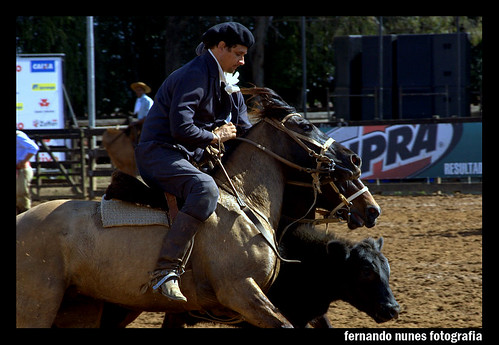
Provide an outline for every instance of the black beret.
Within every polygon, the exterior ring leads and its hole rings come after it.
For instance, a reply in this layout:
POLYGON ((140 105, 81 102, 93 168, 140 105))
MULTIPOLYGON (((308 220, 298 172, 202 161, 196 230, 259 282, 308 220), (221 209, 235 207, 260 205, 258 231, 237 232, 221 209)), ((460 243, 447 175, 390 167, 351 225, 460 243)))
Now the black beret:
POLYGON ((246 46, 249 49, 254 43, 254 39, 253 35, 246 27, 239 23, 235 22, 227 22, 225 23, 221 23, 214 26, 207 30, 203 35, 201 39, 206 47, 212 47, 213 45, 217 45, 220 41, 224 41, 226 45, 230 47, 239 44, 246 46))

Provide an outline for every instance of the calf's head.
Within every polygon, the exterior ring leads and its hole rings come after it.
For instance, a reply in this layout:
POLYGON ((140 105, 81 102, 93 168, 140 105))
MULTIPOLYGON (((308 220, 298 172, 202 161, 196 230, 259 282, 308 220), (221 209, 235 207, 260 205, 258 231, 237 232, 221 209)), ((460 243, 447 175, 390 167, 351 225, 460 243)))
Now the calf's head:
POLYGON ((365 239, 357 243, 350 248, 340 241, 333 240, 328 243, 328 251, 329 255, 333 255, 344 262, 344 273, 342 293, 342 299, 353 305, 358 309, 365 312, 370 316, 378 323, 385 322, 397 317, 400 310, 400 306, 395 299, 389 285, 390 268, 387 258, 380 252, 383 245, 383 238, 381 237, 376 241, 371 238, 365 239))

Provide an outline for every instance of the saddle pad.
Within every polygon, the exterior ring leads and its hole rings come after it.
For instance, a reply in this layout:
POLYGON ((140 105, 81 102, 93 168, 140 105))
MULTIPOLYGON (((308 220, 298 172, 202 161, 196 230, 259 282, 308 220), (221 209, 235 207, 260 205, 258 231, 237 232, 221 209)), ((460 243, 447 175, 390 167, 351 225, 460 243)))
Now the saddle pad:
POLYGON ((116 199, 106 200, 103 195, 101 202, 101 215, 103 227, 132 226, 137 226, 158 225, 169 226, 168 219, 165 211, 135 204, 116 199))

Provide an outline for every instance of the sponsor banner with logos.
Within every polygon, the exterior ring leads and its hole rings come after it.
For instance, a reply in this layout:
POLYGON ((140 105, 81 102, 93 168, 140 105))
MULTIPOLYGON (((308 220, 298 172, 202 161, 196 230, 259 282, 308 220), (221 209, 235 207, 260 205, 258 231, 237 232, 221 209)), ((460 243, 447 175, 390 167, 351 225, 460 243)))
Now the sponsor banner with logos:
POLYGON ((328 135, 360 155, 362 159, 362 179, 388 179, 452 177, 482 177, 482 122, 468 122, 466 123, 409 124, 369 126, 325 127, 320 128, 328 135))
MULTIPOLYGON (((64 113, 62 57, 56 56, 45 56, 41 57, 31 56, 18 56, 16 59, 16 126, 18 130, 29 129, 64 129, 64 113)), ((46 144, 51 145, 64 145, 64 140, 51 140, 46 144)), ((50 155, 42 152, 40 155, 40 160, 45 161, 51 161, 50 155)), ((64 154, 55 152, 55 156, 59 159, 63 159, 64 154)))

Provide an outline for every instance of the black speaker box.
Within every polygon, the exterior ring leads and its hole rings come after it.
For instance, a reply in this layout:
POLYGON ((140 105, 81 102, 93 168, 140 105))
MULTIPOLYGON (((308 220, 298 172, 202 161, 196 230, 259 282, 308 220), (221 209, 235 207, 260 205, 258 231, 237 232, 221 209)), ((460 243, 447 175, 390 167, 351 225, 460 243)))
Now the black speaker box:
POLYGON ((464 87, 469 86, 470 80, 470 42, 466 33, 454 34, 437 34, 433 35, 433 86, 441 86, 464 87))
POLYGON ((361 108, 361 101, 360 97, 356 96, 351 96, 352 94, 350 88, 346 87, 336 87, 333 96, 333 103, 335 115, 338 118, 342 118, 348 121, 353 120, 357 121, 362 119, 361 108))
POLYGON ((402 89, 402 97, 399 98, 399 105, 398 103, 399 110, 398 115, 400 119, 414 119, 431 118, 434 114, 433 103, 433 87, 406 87, 402 89))
POLYGON ((335 37, 333 41, 335 67, 336 65, 335 74, 335 82, 337 87, 347 87, 357 91, 358 92, 361 86, 361 63, 362 41, 361 36, 353 35, 349 36, 341 36, 335 37))
MULTIPOLYGON (((370 88, 379 87, 379 36, 362 36, 362 88, 370 88)), ((383 38, 383 87, 391 87, 393 83, 393 69, 394 61, 392 51, 392 45, 397 36, 393 35, 385 35, 383 38)))
POLYGON ((439 94, 434 96, 434 114, 440 117, 450 117, 454 116, 463 117, 470 117, 470 101, 468 89, 467 87, 461 87, 461 88, 450 86, 452 87, 444 86, 438 86, 434 88, 434 92, 439 94))
POLYGON ((398 35, 397 40, 396 56, 397 62, 397 85, 405 87, 431 87, 433 80, 432 57, 432 40, 431 35, 398 35))

